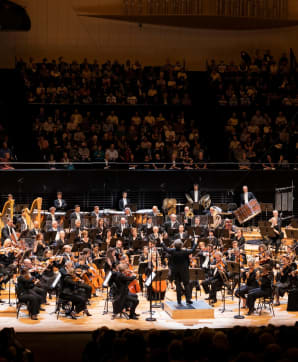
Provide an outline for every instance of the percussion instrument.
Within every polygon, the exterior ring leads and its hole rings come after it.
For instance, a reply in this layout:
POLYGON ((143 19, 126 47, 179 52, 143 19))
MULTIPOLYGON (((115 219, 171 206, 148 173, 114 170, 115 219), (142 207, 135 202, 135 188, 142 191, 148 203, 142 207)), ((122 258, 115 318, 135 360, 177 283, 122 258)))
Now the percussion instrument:
POLYGON ((235 209, 234 214, 240 224, 242 224, 253 218, 259 214, 260 212, 261 214, 261 209, 260 205, 256 199, 251 199, 248 204, 243 205, 236 210, 235 209))

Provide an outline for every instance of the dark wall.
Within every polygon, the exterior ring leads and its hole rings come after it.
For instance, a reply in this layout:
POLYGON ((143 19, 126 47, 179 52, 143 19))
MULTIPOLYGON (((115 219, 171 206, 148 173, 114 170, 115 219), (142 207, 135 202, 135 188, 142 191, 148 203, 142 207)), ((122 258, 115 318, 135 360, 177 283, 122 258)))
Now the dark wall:
POLYGON ((293 182, 295 186, 298 181, 298 172, 294 170, 267 171, 259 170, 253 171, 215 170, 193 171, 159 171, 97 170, 80 170, 66 171, 62 170, 26 171, 13 170, 0 172, 0 187, 2 199, 2 205, 7 193, 14 193, 17 202, 31 203, 33 198, 39 196, 43 196, 45 208, 51 206, 57 190, 61 190, 69 201, 70 206, 75 203, 80 202, 82 206, 88 208, 98 203, 103 207, 115 207, 122 190, 128 190, 132 201, 138 203, 138 208, 149 207, 156 202, 160 207, 163 197, 173 197, 185 202, 185 192, 189 192, 194 182, 198 182, 202 190, 211 194, 216 202, 229 202, 238 200, 242 185, 247 184, 250 190, 254 192, 260 201, 267 202, 274 202, 274 191, 276 187, 283 187, 290 186, 293 182))

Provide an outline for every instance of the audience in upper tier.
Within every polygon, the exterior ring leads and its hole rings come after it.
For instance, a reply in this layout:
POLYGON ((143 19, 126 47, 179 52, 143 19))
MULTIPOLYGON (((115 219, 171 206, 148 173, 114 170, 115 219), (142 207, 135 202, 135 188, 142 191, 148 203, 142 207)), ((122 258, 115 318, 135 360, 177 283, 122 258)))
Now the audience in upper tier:
POLYGON ((297 345, 298 331, 297 327, 276 327, 270 325, 266 327, 236 327, 224 330, 203 328, 195 330, 151 330, 147 331, 131 330, 114 331, 103 327, 93 332, 92 340, 87 345, 83 354, 83 362, 132 361, 158 361, 170 362, 181 361, 196 361, 247 362, 293 362, 298 360, 298 350, 297 345))
POLYGON ((261 163, 263 169, 289 168, 289 163, 297 163, 298 131, 297 112, 289 112, 285 113, 272 111, 268 114, 258 109, 254 112, 233 112, 226 122, 225 129, 228 152, 228 159, 233 162, 239 162, 239 169, 250 169, 254 167, 253 163, 261 163))
POLYGON ((134 64, 127 60, 125 64, 121 64, 116 61, 112 62, 109 60, 102 64, 95 60, 91 63, 85 58, 81 64, 74 60, 68 64, 61 56, 58 61, 45 59, 40 63, 35 62, 32 57, 26 64, 21 58, 17 63, 17 67, 22 73, 25 83, 27 102, 32 103, 88 104, 171 104, 192 105, 188 87, 188 74, 184 66, 178 62, 173 66, 169 62, 161 67, 143 67, 137 60, 134 64))
POLYGON ((128 163, 130 168, 163 169, 183 169, 206 168, 206 150, 201 141, 200 132, 194 121, 182 111, 176 115, 172 113, 154 113, 149 110, 146 114, 142 114, 137 111, 131 114, 111 111, 95 113, 87 112, 80 112, 76 109, 70 113, 57 109, 51 113, 46 112, 42 106, 35 118, 33 129, 37 141, 39 160, 49 162, 50 168, 55 168, 55 161, 64 162, 67 168, 74 161, 87 161, 104 162, 103 167, 107 169, 112 167, 113 162, 123 162, 128 163), (134 163, 144 163, 143 167, 134 163), (165 166, 162 162, 170 164, 165 166))
POLYGON ((258 50, 253 57, 246 52, 241 52, 241 62, 238 66, 233 60, 228 65, 222 60, 218 64, 212 59, 207 65, 207 69, 209 73, 210 84, 217 98, 218 105, 223 106, 230 106, 273 105, 298 106, 298 92, 297 83, 298 77, 297 66, 294 54, 291 52, 289 56, 284 53, 278 60, 274 59, 269 50, 262 53, 258 50))

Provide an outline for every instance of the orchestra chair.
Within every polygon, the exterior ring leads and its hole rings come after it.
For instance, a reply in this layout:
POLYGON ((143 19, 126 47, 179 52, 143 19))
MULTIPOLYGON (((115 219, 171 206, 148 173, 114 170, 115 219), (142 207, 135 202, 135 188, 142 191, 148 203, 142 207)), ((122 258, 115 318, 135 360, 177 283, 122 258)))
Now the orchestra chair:
MULTIPOLYGON (((15 285, 15 289, 16 305, 16 317, 18 320, 21 308, 25 306, 27 309, 28 311, 28 302, 20 302, 19 297, 19 293, 18 288, 16 283, 15 285)), ((29 312, 29 316, 31 319, 31 316, 29 312)))
POLYGON ((60 296, 62 291, 57 289, 56 298, 56 303, 55 312, 57 316, 57 320, 58 320, 62 309, 65 315, 65 316, 70 314, 71 313, 73 309, 73 305, 71 301, 65 298, 63 298, 60 296))
POLYGON ((258 304, 256 309, 259 313, 260 316, 262 314, 262 310, 266 309, 268 307, 269 312, 271 312, 275 318, 274 306, 273 308, 274 299, 273 294, 272 292, 270 296, 262 297, 261 296, 258 300, 258 304))

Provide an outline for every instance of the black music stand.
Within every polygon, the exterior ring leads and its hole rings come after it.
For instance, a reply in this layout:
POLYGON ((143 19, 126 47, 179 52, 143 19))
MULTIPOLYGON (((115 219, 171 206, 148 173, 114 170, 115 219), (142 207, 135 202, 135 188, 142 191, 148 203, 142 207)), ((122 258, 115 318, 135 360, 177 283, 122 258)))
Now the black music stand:
MULTIPOLYGON (((240 290, 241 284, 241 272, 240 263, 234 262, 228 262, 227 264, 228 270, 235 274, 238 274, 239 282, 238 290, 240 290)), ((241 299, 239 295, 238 306, 238 314, 233 316, 236 319, 244 319, 245 317, 240 313, 241 307, 241 299)))
POLYGON ((224 239, 222 240, 223 246, 223 250, 227 250, 232 248, 232 246, 233 240, 231 239, 224 239))
POLYGON ((266 217, 267 220, 268 217, 268 212, 272 212, 273 210, 273 203, 260 203, 261 212, 264 213, 265 213, 266 217))
MULTIPOLYGON (((200 280, 205 280, 205 273, 203 269, 201 268, 190 268, 189 271, 189 280, 198 282, 200 280)), ((195 297, 197 302, 197 287, 196 289, 196 295, 195 297)))
POLYGON ((103 269, 104 269, 105 261, 106 261, 105 258, 96 258, 98 259, 94 259, 93 262, 96 266, 98 270, 103 269))
POLYGON ((50 244, 54 241, 55 241, 56 236, 57 232, 58 231, 47 231, 45 234, 44 238, 45 242, 48 242, 46 243, 50 244))
POLYGON ((135 239, 133 242, 132 248, 135 250, 138 250, 143 249, 144 246, 148 244, 143 240, 141 239, 135 239))
POLYGON ((223 314, 226 310, 227 312, 232 312, 232 310, 227 310, 226 307, 225 288, 226 284, 226 283, 228 280, 226 273, 223 271, 218 270, 218 272, 223 282, 223 287, 224 285, 223 292, 223 308, 218 310, 220 310, 223 314))
POLYGON ((134 266, 138 266, 140 261, 140 255, 134 255, 130 256, 132 257, 132 263, 130 263, 134 266))

